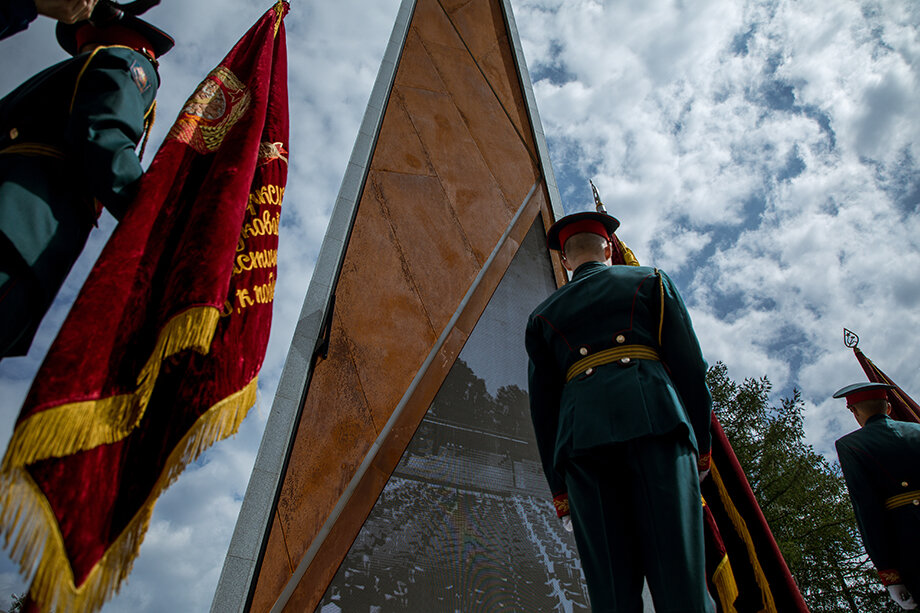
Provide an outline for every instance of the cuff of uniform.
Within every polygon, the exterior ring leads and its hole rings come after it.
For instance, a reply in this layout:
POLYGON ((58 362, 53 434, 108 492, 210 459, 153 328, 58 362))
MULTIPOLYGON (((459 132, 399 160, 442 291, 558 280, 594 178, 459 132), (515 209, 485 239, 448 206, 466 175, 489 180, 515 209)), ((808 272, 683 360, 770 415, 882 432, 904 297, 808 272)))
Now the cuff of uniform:
POLYGON ((563 493, 556 494, 553 499, 553 504, 557 512, 557 516, 561 518, 570 514, 569 500, 567 492, 561 492, 563 493))
POLYGON ((711 466, 711 452, 707 452, 699 456, 698 463, 698 472, 710 470, 711 466))
POLYGON ((903 583, 900 573, 894 569, 888 569, 884 570, 878 570, 879 577, 883 586, 893 585, 903 583))

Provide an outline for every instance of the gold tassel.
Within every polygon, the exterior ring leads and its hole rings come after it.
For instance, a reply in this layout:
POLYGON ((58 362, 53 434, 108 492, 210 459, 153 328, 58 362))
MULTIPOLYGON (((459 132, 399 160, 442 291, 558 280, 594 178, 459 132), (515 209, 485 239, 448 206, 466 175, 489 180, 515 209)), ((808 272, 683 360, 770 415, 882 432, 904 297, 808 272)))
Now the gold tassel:
POLYGON ((273 37, 277 37, 278 32, 284 16, 284 4, 283 0, 278 0, 274 6, 274 10, 276 14, 276 20, 275 18, 273 37))
POLYGON ((766 577, 760 564, 752 538, 747 528, 746 523, 734 505, 725 487, 714 461, 711 466, 711 475, 715 482, 720 498, 735 529, 745 544, 752 567, 754 571, 756 581, 761 590, 764 602, 766 613, 777 613, 775 602, 766 577))
POLYGON ((727 553, 715 570, 712 579, 716 589, 721 605, 723 613, 737 613, 734 603, 739 594, 738 588, 733 573, 727 553))
POLYGON ((635 266, 641 266, 638 260, 631 249, 626 246, 624 242, 618 238, 618 241, 620 245, 623 258, 626 265, 635 266))
POLYGON ((190 349, 207 355, 219 318, 220 310, 209 306, 188 309, 173 317, 160 331, 156 345, 137 379, 137 389, 132 393, 65 404, 33 414, 16 426, 3 460, 2 470, 28 465, 46 458, 66 456, 104 444, 111 444, 126 437, 137 425, 143 416, 155 385, 163 360, 181 351, 190 349))
POLYGON ((12 558, 17 559, 24 577, 34 572, 30 593, 43 613, 52 611, 85 612, 97 610, 116 593, 129 574, 144 538, 158 497, 181 473, 189 463, 194 461, 213 443, 236 433, 257 397, 257 376, 242 389, 215 404, 198 419, 171 453, 161 474, 144 503, 129 523, 89 573, 82 585, 76 586, 57 521, 47 499, 24 468, 14 467, 0 472, 0 521, 3 527, 5 544, 12 558))

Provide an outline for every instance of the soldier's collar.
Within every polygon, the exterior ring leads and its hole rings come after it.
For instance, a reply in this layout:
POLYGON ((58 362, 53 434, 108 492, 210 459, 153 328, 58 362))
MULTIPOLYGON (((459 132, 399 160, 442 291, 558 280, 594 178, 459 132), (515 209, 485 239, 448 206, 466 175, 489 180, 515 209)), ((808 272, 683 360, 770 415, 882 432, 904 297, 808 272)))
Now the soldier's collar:
POLYGON ((582 264, 577 267, 573 273, 573 279, 597 268, 605 268, 608 266, 604 262, 596 261, 590 261, 582 264))

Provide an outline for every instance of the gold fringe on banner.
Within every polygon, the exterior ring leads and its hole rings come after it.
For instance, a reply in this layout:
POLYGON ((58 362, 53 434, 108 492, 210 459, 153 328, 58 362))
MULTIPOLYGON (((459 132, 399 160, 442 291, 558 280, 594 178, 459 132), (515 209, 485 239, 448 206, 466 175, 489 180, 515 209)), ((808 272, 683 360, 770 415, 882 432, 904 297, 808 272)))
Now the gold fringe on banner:
POLYGON ((723 613, 737 613, 734 603, 739 594, 738 588, 733 573, 727 553, 720 562, 713 574, 712 580, 717 592, 721 605, 723 613))
POLYGON ((110 444, 125 438, 140 422, 152 394, 163 360, 181 351, 190 349, 202 354, 208 354, 220 313, 214 306, 192 307, 173 317, 160 331, 156 345, 137 379, 137 389, 132 393, 65 404, 33 414, 16 426, 3 460, 2 471, 23 466, 48 458, 66 456, 104 444, 110 444))
POLYGON ((76 586, 57 521, 47 500, 24 467, 5 469, 0 476, 0 522, 4 527, 5 546, 19 563, 24 576, 35 573, 30 592, 43 613, 52 611, 85 612, 97 610, 119 590, 121 583, 129 574, 144 538, 158 497, 182 472, 189 463, 194 461, 212 444, 236 433, 256 399, 257 381, 256 376, 244 388, 215 404, 198 419, 171 453, 162 472, 143 505, 93 568, 81 586, 76 586))
POLYGON ((760 564, 752 538, 744 520, 739 513, 727 491, 714 461, 711 466, 711 476, 714 480, 722 503, 736 531, 745 544, 752 567, 754 571, 756 581, 762 593, 766 613, 777 613, 776 607, 768 581, 760 564))

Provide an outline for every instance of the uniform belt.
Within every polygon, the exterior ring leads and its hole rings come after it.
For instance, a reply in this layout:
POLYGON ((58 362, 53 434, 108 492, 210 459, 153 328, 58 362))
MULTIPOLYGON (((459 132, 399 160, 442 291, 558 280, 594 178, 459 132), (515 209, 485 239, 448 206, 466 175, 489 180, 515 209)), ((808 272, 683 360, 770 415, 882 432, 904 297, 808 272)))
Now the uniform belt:
POLYGON ((57 147, 36 143, 18 143, 6 147, 0 150, 0 154, 4 154, 51 157, 62 159, 66 158, 63 150, 57 147))
POLYGON ((911 504, 916 505, 920 505, 920 490, 914 490, 890 497, 885 502, 885 508, 889 510, 903 506, 906 506, 911 504))
POLYGON ((592 354, 579 360, 568 369, 566 377, 566 383, 589 369, 624 359, 643 359, 661 361, 656 349, 642 345, 625 345, 623 346, 615 347, 592 354))

